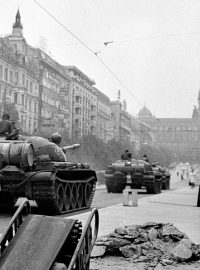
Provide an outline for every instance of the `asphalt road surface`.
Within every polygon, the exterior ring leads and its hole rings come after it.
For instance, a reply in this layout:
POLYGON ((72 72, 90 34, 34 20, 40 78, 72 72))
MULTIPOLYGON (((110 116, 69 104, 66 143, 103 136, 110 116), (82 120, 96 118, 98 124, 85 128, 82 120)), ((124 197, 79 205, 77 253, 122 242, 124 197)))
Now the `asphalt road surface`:
MULTIPOLYGON (((116 204, 121 203, 122 201, 122 194, 120 193, 107 193, 105 186, 99 189, 99 186, 95 193, 92 205, 92 208, 102 208, 116 204)), ((1 213, 0 216, 0 234, 2 234, 6 228, 14 213, 15 212, 11 213, 1 213)), ((188 181, 186 178, 183 182, 179 177, 176 177, 175 172, 172 176, 171 183, 171 190, 178 189, 188 185, 188 181)), ((155 196, 152 194, 148 194, 146 193, 146 189, 140 189, 142 190, 138 190, 138 198, 141 198, 147 196, 155 196)), ((34 214, 38 214, 37 205, 33 202, 31 202, 32 208, 32 213, 34 214)), ((73 216, 72 212, 71 214, 63 215, 63 217, 68 217, 73 216)), ((82 212, 91 211, 89 210, 85 210, 82 212)), ((167 191, 163 191, 161 192, 165 192, 167 191)))
MULTIPOLYGON (((102 208, 116 204, 122 203, 123 199, 122 193, 107 193, 106 189, 105 188, 103 189, 97 189, 95 193, 92 205, 93 208, 102 208)), ((152 196, 152 194, 148 194, 146 193, 146 189, 142 189, 138 191, 138 198, 141 198, 145 196, 152 196)))

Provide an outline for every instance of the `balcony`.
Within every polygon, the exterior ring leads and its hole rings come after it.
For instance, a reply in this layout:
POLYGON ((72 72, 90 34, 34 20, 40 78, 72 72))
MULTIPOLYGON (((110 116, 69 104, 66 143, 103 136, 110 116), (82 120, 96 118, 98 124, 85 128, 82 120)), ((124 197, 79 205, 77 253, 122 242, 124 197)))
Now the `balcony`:
POLYGON ((95 102, 91 101, 90 106, 91 104, 91 109, 95 110, 93 109, 97 107, 97 106, 95 102))
POLYGON ((96 116, 97 114, 96 110, 92 110, 94 111, 90 111, 90 115, 92 116, 96 116))
POLYGON ((82 108, 82 104, 79 102, 74 102, 74 108, 82 108))
POLYGON ((81 114, 75 114, 73 118, 76 119, 81 120, 82 117, 81 114))
POLYGON ((131 133, 131 128, 127 126, 121 124, 120 127, 122 129, 123 129, 128 132, 131 133))
POLYGON ((74 96, 77 97, 81 97, 81 92, 79 90, 75 89, 74 92, 74 96))
POLYGON ((96 121, 95 120, 91 120, 90 122, 90 126, 96 127, 96 121))

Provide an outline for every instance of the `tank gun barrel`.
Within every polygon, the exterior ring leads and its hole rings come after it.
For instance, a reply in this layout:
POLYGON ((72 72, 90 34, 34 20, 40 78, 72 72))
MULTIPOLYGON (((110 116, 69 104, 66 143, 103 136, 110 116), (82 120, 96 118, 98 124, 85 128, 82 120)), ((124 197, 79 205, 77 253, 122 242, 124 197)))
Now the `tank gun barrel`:
POLYGON ((62 147, 62 149, 64 153, 68 150, 72 150, 76 149, 80 147, 80 144, 73 144, 71 145, 62 147))

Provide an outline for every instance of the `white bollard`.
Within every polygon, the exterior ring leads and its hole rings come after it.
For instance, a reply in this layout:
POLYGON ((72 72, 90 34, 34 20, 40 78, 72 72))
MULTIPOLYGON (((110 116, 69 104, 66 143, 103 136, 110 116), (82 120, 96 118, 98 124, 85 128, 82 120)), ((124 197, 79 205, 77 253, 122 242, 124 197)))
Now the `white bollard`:
POLYGON ((138 206, 138 194, 137 190, 133 189, 126 189, 126 187, 123 191, 123 206, 131 206, 135 207, 138 206))

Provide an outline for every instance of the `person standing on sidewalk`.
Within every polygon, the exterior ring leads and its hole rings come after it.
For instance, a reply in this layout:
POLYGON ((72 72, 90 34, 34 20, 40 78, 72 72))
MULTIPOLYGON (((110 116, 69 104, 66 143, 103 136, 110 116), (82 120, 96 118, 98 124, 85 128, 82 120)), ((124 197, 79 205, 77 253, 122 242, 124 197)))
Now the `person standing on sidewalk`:
POLYGON ((189 184, 191 187, 192 188, 196 187, 195 186, 195 172, 193 168, 192 168, 190 173, 190 177, 189 184))

